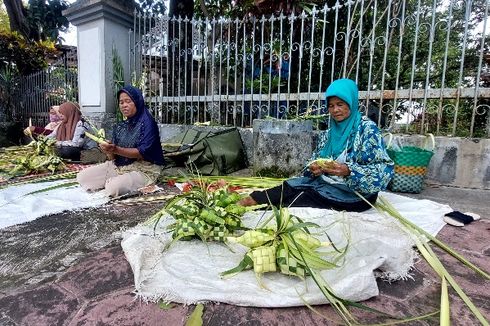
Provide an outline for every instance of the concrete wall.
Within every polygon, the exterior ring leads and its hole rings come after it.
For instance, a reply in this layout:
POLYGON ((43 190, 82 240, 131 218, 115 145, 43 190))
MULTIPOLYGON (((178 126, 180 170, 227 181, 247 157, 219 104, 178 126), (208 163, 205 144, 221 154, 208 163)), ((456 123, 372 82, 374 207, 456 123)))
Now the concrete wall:
MULTIPOLYGON (((289 122, 283 121, 273 126, 269 120, 256 121, 253 128, 239 128, 248 159, 253 171, 265 175, 264 171, 293 174, 301 170, 309 158, 316 145, 318 132, 311 130, 311 126, 304 125, 300 122, 289 122)), ((429 166, 426 180, 428 183, 465 188, 490 189, 490 139, 472 139, 441 137, 435 137, 434 155, 429 166)), ((395 135, 392 144, 424 146, 425 137, 418 135, 395 135)), ((160 135, 163 142, 192 126, 172 125, 160 125, 160 135)), ((214 128, 220 130, 224 127, 198 127, 202 128, 214 128)))

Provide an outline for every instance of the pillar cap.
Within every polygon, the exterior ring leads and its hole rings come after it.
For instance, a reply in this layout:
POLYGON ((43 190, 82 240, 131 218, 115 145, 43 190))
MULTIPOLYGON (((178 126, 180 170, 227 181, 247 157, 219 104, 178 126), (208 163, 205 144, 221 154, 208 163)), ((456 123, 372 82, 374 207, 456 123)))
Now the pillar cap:
POLYGON ((63 14, 73 25, 78 26, 93 21, 101 19, 108 19, 125 26, 129 28, 133 27, 134 6, 134 2, 130 1, 100 0, 78 0, 70 6, 70 7, 63 11, 63 14))

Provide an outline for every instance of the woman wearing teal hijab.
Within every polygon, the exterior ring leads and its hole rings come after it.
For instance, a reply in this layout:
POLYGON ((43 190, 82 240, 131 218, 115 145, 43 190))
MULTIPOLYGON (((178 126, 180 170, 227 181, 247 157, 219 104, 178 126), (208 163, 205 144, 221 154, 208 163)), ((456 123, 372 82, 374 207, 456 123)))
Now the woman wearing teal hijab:
POLYGON ((354 81, 347 79, 340 79, 335 81, 327 88, 326 97, 330 117, 329 124, 329 129, 320 134, 318 146, 307 166, 302 177, 289 179, 280 186, 263 191, 256 191, 239 203, 245 206, 268 203, 277 206, 287 206, 328 208, 351 211, 363 211, 371 207, 354 192, 361 194, 372 203, 376 201, 378 192, 385 189, 393 175, 394 164, 387 154, 381 134, 375 123, 359 113, 358 88, 354 81), (334 162, 326 167, 322 167, 313 161, 320 158, 334 159, 334 162))

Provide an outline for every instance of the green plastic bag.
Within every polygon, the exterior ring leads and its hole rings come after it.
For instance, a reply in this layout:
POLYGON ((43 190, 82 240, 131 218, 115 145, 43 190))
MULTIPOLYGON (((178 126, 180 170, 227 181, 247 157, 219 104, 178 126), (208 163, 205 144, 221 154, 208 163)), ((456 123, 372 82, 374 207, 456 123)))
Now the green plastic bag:
POLYGON ((210 131, 195 129, 190 129, 173 137, 173 138, 162 144, 164 151, 164 155, 167 160, 171 159, 176 166, 186 166, 190 169, 198 168, 200 173, 204 175, 225 175, 246 167, 247 166, 246 157, 244 153, 243 144, 239 132, 237 128, 229 128, 219 131, 210 131))

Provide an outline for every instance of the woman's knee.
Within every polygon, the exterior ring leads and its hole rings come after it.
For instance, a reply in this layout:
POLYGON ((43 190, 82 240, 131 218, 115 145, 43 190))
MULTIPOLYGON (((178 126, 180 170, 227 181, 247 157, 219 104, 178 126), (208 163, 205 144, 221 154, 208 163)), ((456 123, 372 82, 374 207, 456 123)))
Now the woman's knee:
POLYGON ((112 163, 108 161, 94 166, 89 167, 79 172, 76 177, 77 181, 83 189, 88 190, 96 190, 104 188, 107 179, 118 175, 112 163))
POLYGON ((135 191, 142 187, 146 185, 147 181, 145 176, 139 172, 133 171, 128 173, 127 173, 108 179, 105 184, 105 193, 110 196, 118 196, 126 194, 130 192, 135 191))

